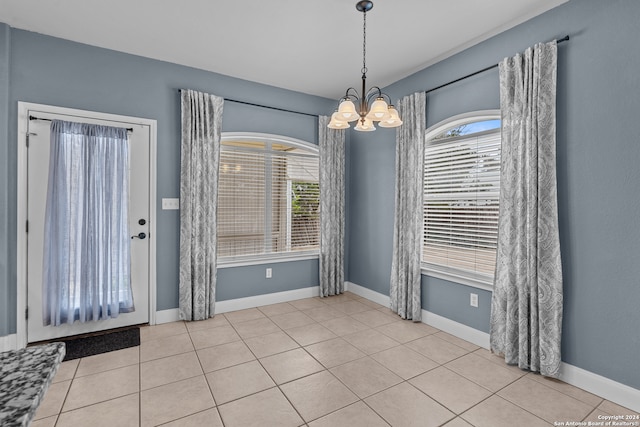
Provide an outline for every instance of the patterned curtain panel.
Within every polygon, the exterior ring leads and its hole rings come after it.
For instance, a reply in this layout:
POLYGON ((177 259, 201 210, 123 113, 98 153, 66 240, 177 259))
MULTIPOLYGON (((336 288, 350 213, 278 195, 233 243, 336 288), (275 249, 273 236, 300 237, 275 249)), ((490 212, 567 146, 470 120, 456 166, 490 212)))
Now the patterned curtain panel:
POLYGON ((345 141, 345 130, 328 129, 329 117, 325 116, 319 116, 319 137, 320 171, 319 177, 320 191, 320 259, 319 263, 320 271, 320 296, 324 297, 343 293, 344 287, 344 231, 345 225, 344 202, 345 184, 344 179, 345 167, 344 163, 345 141))
POLYGON ((84 322, 117 317, 119 313, 134 311, 130 272, 130 244, 128 218, 129 180, 129 143, 126 129, 105 126, 53 120, 50 130, 51 141, 48 184, 45 217, 43 280, 43 325, 59 325, 76 321, 84 322))
POLYGON ((217 224, 216 217, 221 130, 224 99, 219 97, 191 90, 182 90, 181 95, 182 134, 181 141, 180 223, 180 270, 179 293, 179 318, 187 321, 208 319, 214 315, 216 280, 216 260, 217 224))
POLYGON ((421 321, 421 249, 423 218, 423 178, 426 123, 426 93, 420 92, 405 97, 399 102, 398 109, 404 123, 396 130, 396 177, 395 200, 395 218, 392 267, 390 286, 391 309, 405 319, 421 321))
POLYGON ((561 360, 561 335, 563 306, 562 275, 557 212, 556 165, 556 86, 557 48, 555 41, 530 48, 522 55, 504 59, 499 65, 502 120, 502 154, 499 229, 496 272, 492 302, 490 339, 492 352, 505 356, 505 362, 551 377, 558 377, 561 360))

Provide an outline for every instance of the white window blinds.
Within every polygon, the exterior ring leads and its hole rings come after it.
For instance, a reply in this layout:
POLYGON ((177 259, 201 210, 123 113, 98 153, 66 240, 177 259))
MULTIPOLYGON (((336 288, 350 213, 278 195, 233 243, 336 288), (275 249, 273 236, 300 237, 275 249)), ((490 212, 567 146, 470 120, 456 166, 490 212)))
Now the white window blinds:
POLYGON ((218 255, 221 261, 273 256, 279 254, 317 251, 319 247, 319 209, 318 154, 310 150, 278 143, 251 141, 223 141, 221 148, 218 209, 218 255))
POLYGON ((492 284, 495 267, 500 183, 500 129, 463 136, 445 137, 428 141, 425 149, 423 262, 432 270, 463 278, 469 278, 487 284, 492 284))

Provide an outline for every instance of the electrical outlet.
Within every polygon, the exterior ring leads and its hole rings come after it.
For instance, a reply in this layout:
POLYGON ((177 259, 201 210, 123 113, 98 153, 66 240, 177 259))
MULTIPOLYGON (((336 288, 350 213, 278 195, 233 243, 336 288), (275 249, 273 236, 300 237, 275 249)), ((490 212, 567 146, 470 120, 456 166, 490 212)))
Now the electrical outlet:
POLYGON ((165 210, 178 210, 179 208, 179 198, 162 198, 162 209, 165 210))
POLYGON ((470 305, 477 308, 478 306, 478 294, 472 293, 470 293, 470 305))
POLYGON ((272 268, 266 268, 266 278, 272 278, 272 268))

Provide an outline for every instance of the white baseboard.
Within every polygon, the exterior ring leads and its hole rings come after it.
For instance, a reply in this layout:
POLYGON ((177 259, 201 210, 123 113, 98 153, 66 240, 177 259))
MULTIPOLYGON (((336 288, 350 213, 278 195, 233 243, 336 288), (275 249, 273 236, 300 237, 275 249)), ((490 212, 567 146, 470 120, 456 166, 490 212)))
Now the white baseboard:
POLYGON ((0 352, 15 350, 17 349, 17 334, 10 334, 12 335, 8 335, 0 337, 0 352))
MULTIPOLYGON (((631 387, 591 372, 563 362, 561 367, 560 380, 608 400, 640 413, 640 390, 631 387)), ((422 310, 422 322, 455 336, 487 349, 489 348, 489 334, 436 314, 422 310)), ((350 282, 346 282, 346 289, 353 293, 385 306, 389 307, 389 297, 387 296, 350 282)))
POLYGON ((422 322, 462 339, 489 350, 490 344, 489 334, 439 315, 422 309, 422 322))
POLYGON ((171 309, 156 311, 156 316, 155 320, 157 324, 169 323, 179 321, 179 308, 171 309))
POLYGON ((279 303, 318 296, 319 296, 319 286, 318 286, 293 290, 254 296, 223 301, 216 302, 215 313, 221 313, 250 308, 279 303))
MULTIPOLYGON (((489 334, 439 315, 422 309, 422 322, 479 346, 489 349, 489 334)), ((350 282, 346 282, 346 289, 355 294, 361 296, 386 307, 390 307, 390 298, 387 296, 350 282)))
MULTIPOLYGON (((301 299, 314 297, 319 295, 319 286, 280 292, 216 302, 215 309, 215 313, 221 313, 262 306, 301 299)), ((156 312, 156 324, 168 323, 172 322, 179 321, 179 310, 176 308, 156 312)))
POLYGON ((345 282, 345 290, 365 298, 371 301, 386 307, 390 307, 390 297, 379 293, 351 282, 345 282))
POLYGON ((575 366, 562 362, 560 370, 560 379, 567 383, 583 389, 625 407, 640 413, 640 390, 628 386, 575 366))

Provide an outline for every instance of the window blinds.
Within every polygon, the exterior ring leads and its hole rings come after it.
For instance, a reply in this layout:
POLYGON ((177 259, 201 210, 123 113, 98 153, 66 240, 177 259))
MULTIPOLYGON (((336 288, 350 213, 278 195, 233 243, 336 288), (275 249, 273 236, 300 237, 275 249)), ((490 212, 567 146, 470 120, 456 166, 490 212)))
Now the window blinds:
POLYGON ((461 136, 429 141, 425 150, 424 191, 424 215, 423 260, 430 269, 464 277, 470 277, 491 284, 495 268, 500 181, 500 129, 467 136, 461 136))
POLYGON ((319 208, 318 155, 307 150, 278 144, 251 142, 222 142, 219 178, 218 221, 218 257, 230 260, 284 253, 319 250, 319 208))

